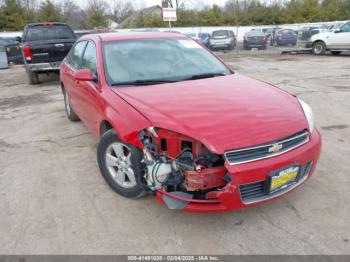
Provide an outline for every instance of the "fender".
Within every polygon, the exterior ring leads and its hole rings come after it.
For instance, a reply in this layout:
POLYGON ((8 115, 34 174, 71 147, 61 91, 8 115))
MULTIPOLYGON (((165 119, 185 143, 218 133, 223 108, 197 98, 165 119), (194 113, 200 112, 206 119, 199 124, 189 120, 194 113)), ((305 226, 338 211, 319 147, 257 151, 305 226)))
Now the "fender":
MULTIPOLYGON (((152 125, 150 121, 149 121, 125 101, 117 95, 113 94, 113 100, 115 100, 112 106, 107 106, 105 109, 105 114, 106 118, 104 120, 109 122, 112 126, 116 133, 119 139, 128 144, 130 144, 141 149, 144 147, 141 142, 138 138, 138 134, 141 130, 146 128, 152 125), (124 116, 128 116, 127 118, 124 116)), ((103 121, 99 124, 101 125, 103 121)))

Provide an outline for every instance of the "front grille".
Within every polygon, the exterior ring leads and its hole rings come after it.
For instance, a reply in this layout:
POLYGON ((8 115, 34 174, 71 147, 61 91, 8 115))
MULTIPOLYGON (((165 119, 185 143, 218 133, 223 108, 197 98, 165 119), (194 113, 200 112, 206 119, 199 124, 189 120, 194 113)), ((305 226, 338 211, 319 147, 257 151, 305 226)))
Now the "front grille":
POLYGON ((309 134, 307 131, 303 131, 281 140, 276 141, 256 146, 229 151, 225 153, 225 157, 231 165, 236 164, 249 162, 267 158, 282 154, 302 145, 309 141, 309 134), (272 150, 277 148, 279 150, 272 150))
MULTIPOLYGON (((270 193, 268 187, 269 189, 269 180, 267 179, 268 180, 256 182, 248 184, 243 184, 239 186, 240 193, 242 201, 248 203, 266 199, 274 196, 277 194, 282 193, 279 191, 270 193)), ((292 182, 285 190, 289 190, 289 188, 290 188, 297 185, 303 181, 309 173, 311 169, 313 161, 309 161, 308 163, 300 167, 299 173, 297 177, 296 181, 292 182)))
POLYGON ((251 183, 253 184, 240 185, 240 191, 242 200, 253 199, 262 197, 266 195, 264 181, 259 181, 261 182, 251 183))

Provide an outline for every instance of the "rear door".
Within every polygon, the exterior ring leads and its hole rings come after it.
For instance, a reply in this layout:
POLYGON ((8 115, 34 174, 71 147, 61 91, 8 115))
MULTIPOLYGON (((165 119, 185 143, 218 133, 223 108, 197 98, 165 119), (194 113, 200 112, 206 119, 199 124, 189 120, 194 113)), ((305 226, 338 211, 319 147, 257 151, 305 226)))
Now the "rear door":
POLYGON ((32 54, 32 63, 37 63, 58 62, 63 60, 63 59, 68 53, 74 43, 76 39, 74 32, 70 28, 70 27, 64 24, 37 24, 29 27, 24 37, 24 41, 28 43, 30 46, 32 54))

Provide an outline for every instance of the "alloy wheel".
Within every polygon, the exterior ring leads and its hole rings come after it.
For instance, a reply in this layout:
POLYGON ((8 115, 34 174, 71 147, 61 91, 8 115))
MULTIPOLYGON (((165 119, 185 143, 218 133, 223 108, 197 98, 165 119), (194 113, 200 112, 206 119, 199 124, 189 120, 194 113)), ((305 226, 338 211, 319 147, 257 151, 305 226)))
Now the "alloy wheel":
POLYGON ((124 188, 131 188, 137 185, 134 172, 132 168, 131 159, 131 151, 129 147, 122 143, 116 142, 108 146, 106 152, 105 158, 107 167, 109 174, 118 185, 124 188))

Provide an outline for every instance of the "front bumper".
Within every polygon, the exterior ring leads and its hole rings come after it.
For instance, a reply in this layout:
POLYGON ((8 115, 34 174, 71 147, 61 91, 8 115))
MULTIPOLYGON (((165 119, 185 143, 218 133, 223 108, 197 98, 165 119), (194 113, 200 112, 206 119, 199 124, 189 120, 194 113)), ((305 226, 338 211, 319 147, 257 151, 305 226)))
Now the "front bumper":
POLYGON ((233 46, 233 43, 228 42, 226 43, 210 43, 210 48, 213 49, 221 49, 228 48, 233 46))
POLYGON ((267 45, 268 44, 264 42, 258 43, 253 43, 247 42, 246 45, 248 48, 253 48, 266 47, 267 45))
POLYGON ((225 165, 232 177, 232 182, 228 183, 223 189, 212 194, 213 198, 209 199, 201 200, 184 199, 161 190, 157 190, 157 200, 164 204, 163 196, 166 195, 184 201, 188 201, 188 203, 182 210, 190 212, 202 213, 213 212, 222 212, 244 208, 253 206, 282 197, 302 184, 312 175, 315 170, 320 155, 321 147, 321 138, 319 133, 316 129, 310 136, 309 142, 293 150, 275 157, 243 164, 231 165, 226 162, 225 165), (297 164, 305 167, 308 163, 312 163, 306 175, 293 184, 286 188, 271 194, 267 194, 260 198, 253 201, 243 201, 241 197, 240 186, 267 180, 270 173, 288 166, 297 164))
POLYGON ((312 43, 313 42, 309 41, 307 43, 306 41, 305 48, 312 48, 312 43))
POLYGON ((39 72, 40 71, 56 71, 60 69, 60 65, 61 63, 59 60, 58 62, 40 63, 26 64, 26 67, 31 71, 39 72))

